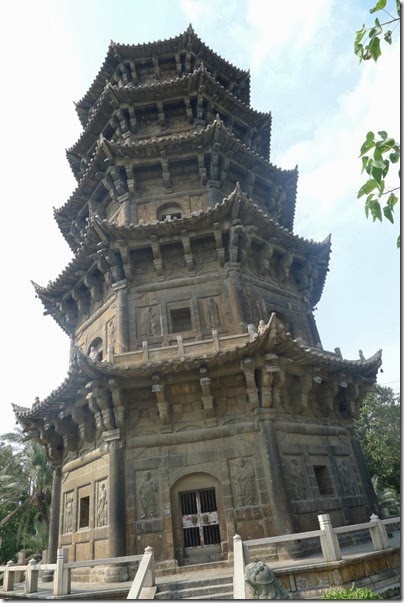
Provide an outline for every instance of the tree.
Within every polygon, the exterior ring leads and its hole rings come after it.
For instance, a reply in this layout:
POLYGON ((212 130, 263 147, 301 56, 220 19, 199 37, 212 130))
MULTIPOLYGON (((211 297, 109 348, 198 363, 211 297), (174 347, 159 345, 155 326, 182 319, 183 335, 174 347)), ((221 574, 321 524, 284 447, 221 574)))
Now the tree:
MULTIPOLYGON (((373 131, 369 131, 360 150, 360 157, 362 161, 362 173, 366 172, 367 180, 358 191, 357 197, 360 198, 366 195, 365 208, 366 217, 372 216, 373 221, 382 221, 383 217, 394 223, 394 208, 399 200, 398 196, 399 186, 386 186, 386 178, 389 173, 392 164, 399 164, 400 158, 400 144, 393 138, 389 137, 386 131, 378 131, 378 139, 373 131)), ((395 10, 398 16, 394 16, 386 10, 387 0, 379 0, 370 11, 371 14, 382 10, 387 16, 387 20, 382 23, 376 18, 374 24, 370 27, 363 26, 356 34, 354 50, 360 61, 372 59, 376 62, 382 53, 379 39, 382 35, 385 42, 391 45, 393 30, 399 25, 401 9, 399 0, 395 0, 395 10)), ((400 247, 400 235, 397 239, 397 247, 400 247)), ((398 179, 401 174, 398 170, 398 179)))
POLYGON ((400 490, 400 397, 394 394, 393 389, 376 385, 374 391, 366 395, 362 403, 356 425, 358 435, 361 446, 368 463, 370 474, 377 477, 377 485, 379 490, 392 489, 398 494, 400 490))
POLYGON ((16 430, 1 437, 0 451, 0 526, 2 539, 1 552, 2 562, 7 562, 16 552, 22 548, 30 552, 40 552, 46 547, 49 524, 49 514, 51 495, 52 473, 51 465, 47 458, 45 449, 37 442, 33 440, 25 440, 21 428, 16 430))

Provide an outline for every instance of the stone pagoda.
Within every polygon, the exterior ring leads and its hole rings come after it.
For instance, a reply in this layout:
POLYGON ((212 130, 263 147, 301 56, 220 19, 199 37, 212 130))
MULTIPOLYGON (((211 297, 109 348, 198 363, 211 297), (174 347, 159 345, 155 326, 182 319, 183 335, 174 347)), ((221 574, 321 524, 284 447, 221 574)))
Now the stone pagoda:
POLYGON ((191 28, 169 40, 137 45, 111 44, 102 67, 84 97, 75 105, 84 133, 66 154, 78 184, 70 198, 54 214, 61 232, 73 252, 73 259, 55 280, 44 287, 33 285, 46 310, 71 339, 70 367, 66 380, 44 400, 36 400, 31 409, 14 405, 14 412, 23 429, 45 446, 54 468, 49 554, 52 562, 58 546, 68 548, 70 561, 139 554, 152 545, 157 561, 179 565, 229 559, 235 534, 252 539, 318 528, 317 513, 330 513, 334 526, 365 521, 376 508, 374 493, 354 429, 354 420, 364 394, 373 386, 382 354, 347 361, 340 353, 323 350, 312 312, 322 294, 329 262, 330 238, 318 243, 293 234, 297 170, 284 170, 270 163, 271 115, 250 108, 250 72, 237 69, 206 46, 191 28))

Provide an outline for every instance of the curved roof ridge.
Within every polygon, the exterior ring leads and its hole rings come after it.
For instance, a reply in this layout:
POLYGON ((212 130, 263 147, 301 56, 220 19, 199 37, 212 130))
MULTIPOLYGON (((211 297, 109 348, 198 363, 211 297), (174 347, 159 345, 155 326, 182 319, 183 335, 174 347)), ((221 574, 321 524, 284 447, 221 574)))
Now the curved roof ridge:
POLYGON ((271 116, 271 112, 267 112, 259 111, 255 109, 221 85, 206 68, 201 65, 191 73, 173 78, 149 82, 145 82, 137 86, 127 86, 121 87, 114 85, 110 82, 106 84, 104 89, 93 107, 93 111, 86 124, 82 133, 77 141, 70 147, 66 149, 66 153, 74 153, 75 148, 86 134, 91 126, 102 103, 109 92, 113 94, 117 91, 118 95, 122 90, 126 92, 130 91, 134 94, 143 89, 151 89, 183 81, 186 79, 194 79, 202 74, 207 75, 213 84, 222 89, 224 94, 228 96, 243 109, 252 113, 259 117, 266 118, 270 120, 271 116))
MULTIPOLYGON (((174 42, 183 43, 185 47, 189 47, 190 41, 194 40, 217 60, 223 63, 233 71, 242 76, 250 78, 250 71, 238 68, 215 52, 199 38, 191 26, 187 28, 184 32, 176 36, 168 38, 164 40, 151 41, 137 44, 124 44, 111 41, 103 62, 99 70, 87 91, 80 100, 76 102, 76 110, 80 112, 80 106, 84 111, 91 103, 91 96, 101 94, 106 82, 101 82, 102 75, 111 76, 114 71, 124 57, 122 55, 122 50, 127 49, 144 48, 149 47, 152 49, 164 45, 174 44, 174 42), (117 64, 113 67, 108 68, 108 59, 114 59, 117 64), (96 91, 98 86, 99 92, 96 91)), ((248 90, 248 98, 250 96, 248 90)))
MULTIPOLYGON (((18 417, 29 417, 39 412, 37 411, 46 410, 55 402, 59 404, 63 403, 57 399, 64 394, 71 395, 71 388, 76 389, 77 387, 77 378, 82 386, 89 379, 83 372, 77 361, 75 354, 70 366, 66 377, 61 384, 51 391, 49 395, 42 400, 35 401, 31 408, 12 404, 14 413, 18 417)), ((54 409, 56 413, 60 409, 57 405, 54 409)))
MULTIPOLYGON (((235 135, 223 122, 218 115, 212 123, 207 125, 203 130, 183 133, 172 136, 163 137, 153 140, 146 138, 142 140, 137 140, 125 145, 118 142, 114 142, 106 140, 101 134, 96 144, 87 169, 83 174, 75 189, 66 202, 59 208, 55 210, 55 219, 58 220, 58 218, 68 207, 72 200, 80 194, 81 188, 85 185, 87 180, 90 176, 98 155, 103 148, 106 155, 116 152, 126 154, 132 149, 152 148, 164 150, 171 145, 189 140, 206 137, 211 132, 222 130, 230 140, 239 147, 240 150, 246 152, 253 158, 259 161, 262 166, 275 170, 281 177, 290 176, 298 178, 297 167, 290 169, 284 169, 274 164, 264 157, 249 147, 239 139, 235 135)), ((292 197, 289 201, 290 206, 289 210, 292 214, 289 222, 293 224, 296 200, 297 188, 297 183, 292 197)))
POLYGON ((96 221, 101 227, 105 227, 116 232, 135 232, 151 226, 161 227, 163 228, 169 224, 171 228, 175 228, 182 229, 186 223, 197 222, 203 219, 207 215, 216 213, 224 206, 233 202, 238 199, 255 210, 269 223, 284 235, 301 244, 309 245, 315 248, 328 248, 331 244, 330 235, 322 241, 315 241, 312 239, 307 239, 296 234, 293 231, 282 225, 265 211, 259 207, 257 203, 249 197, 242 189, 238 182, 233 191, 223 198, 221 202, 217 202, 214 207, 208 207, 206 211, 201 210, 197 212, 193 212, 190 216, 183 216, 180 218, 176 218, 168 222, 157 220, 152 220, 148 222, 132 223, 124 225, 111 224, 108 220, 97 215, 93 216, 90 220, 89 225, 96 221))
POLYGON ((79 246, 74 256, 68 263, 59 275, 53 280, 49 281, 46 287, 37 284, 31 281, 37 294, 41 296, 51 292, 53 288, 59 284, 72 270, 81 260, 89 258, 90 260, 90 255, 88 254, 88 250, 90 246, 87 240, 84 240, 79 246))

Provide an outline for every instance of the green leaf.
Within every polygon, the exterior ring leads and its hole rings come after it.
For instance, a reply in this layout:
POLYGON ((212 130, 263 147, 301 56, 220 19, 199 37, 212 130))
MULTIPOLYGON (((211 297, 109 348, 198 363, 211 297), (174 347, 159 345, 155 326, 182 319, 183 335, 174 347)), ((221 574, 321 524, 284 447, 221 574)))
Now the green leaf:
POLYGON ((369 209, 374 196, 372 192, 371 194, 368 195, 368 196, 365 203, 365 213, 367 219, 369 216, 369 209))
POLYGON ((374 7, 369 11, 371 14, 378 11, 382 10, 386 5, 387 4, 387 0, 378 0, 378 1, 374 7))
POLYGON ((378 187, 378 185, 376 181, 372 179, 369 179, 360 189, 358 193, 357 198, 359 198, 365 194, 369 193, 373 190, 378 187))
POLYGON ((399 248, 400 248, 400 242, 401 244, 400 236, 400 234, 397 238, 396 243, 396 247, 399 248))
POLYGON ((373 163, 371 171, 371 175, 376 182, 378 187, 379 188, 380 188, 382 181, 384 164, 382 162, 382 168, 378 167, 373 163))
POLYGON ((373 222, 377 219, 382 222, 382 214, 381 207, 379 201, 375 200, 374 200, 371 205, 371 211, 373 218, 373 222))
POLYGON ((384 34, 384 40, 391 45, 392 43, 392 32, 393 31, 389 30, 384 34))
POLYGON ((397 204, 398 200, 397 196, 393 193, 391 193, 386 203, 393 211, 394 206, 397 204))
POLYGON ((365 170, 369 159, 368 156, 363 156, 362 159, 362 174, 364 170, 365 170))
POLYGON ((354 54, 362 61, 364 57, 363 56, 364 53, 362 44, 355 44, 354 49, 354 54))
POLYGON ((393 214, 391 208, 387 205, 383 207, 383 213, 386 218, 392 223, 394 223, 394 219, 393 214))
POLYGON ((400 159, 400 151, 395 151, 390 154, 389 158, 392 163, 397 163, 400 159))
POLYGON ((366 28, 364 23, 361 30, 359 30, 356 32, 355 45, 358 45, 361 41, 366 33, 366 28))
POLYGON ((383 30, 378 19, 375 19, 375 27, 371 28, 369 32, 369 37, 370 39, 381 34, 383 30))
POLYGON ((378 131, 378 135, 384 140, 386 140, 388 135, 386 131, 378 131))
POLYGON ((368 47, 368 49, 372 57, 376 62, 378 58, 379 58, 381 54, 380 45, 380 40, 377 36, 373 38, 372 39, 368 47))
POLYGON ((362 145, 360 151, 360 156, 364 155, 366 152, 375 146, 374 137, 374 133, 370 131, 370 132, 367 133, 365 142, 362 145))

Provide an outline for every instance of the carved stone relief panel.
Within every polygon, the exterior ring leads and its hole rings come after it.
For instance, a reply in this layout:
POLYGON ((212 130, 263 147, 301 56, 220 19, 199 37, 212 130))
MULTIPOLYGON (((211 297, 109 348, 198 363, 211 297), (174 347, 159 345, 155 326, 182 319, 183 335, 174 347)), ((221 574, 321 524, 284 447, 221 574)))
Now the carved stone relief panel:
POLYGON ((102 527, 108 525, 108 497, 107 482, 108 481, 105 480, 97 482, 96 495, 96 510, 95 527, 102 527))
POLYGON ((195 195, 190 195, 189 199, 190 203, 190 207, 191 213, 194 212, 199 212, 204 210, 205 208, 205 202, 204 195, 202 194, 193 194, 195 195))
POLYGON ((338 471, 338 474, 342 490, 341 494, 346 495, 355 495, 356 491, 354 479, 352 475, 351 468, 352 462, 347 458, 340 458, 342 459, 337 459, 336 463, 338 471))
POLYGON ((146 223, 154 221, 156 219, 155 212, 150 203, 143 203, 137 205, 137 223, 146 223))
POLYGON ((142 308, 138 308, 137 317, 137 330, 140 336, 146 337, 150 337, 157 336, 161 334, 161 327, 160 310, 159 305, 152 305, 142 308))
POLYGON ((72 490, 71 492, 65 493, 64 497, 63 508, 63 533, 68 533, 73 532, 74 526, 74 498, 72 490))
POLYGON ((288 460, 288 466, 289 482, 292 493, 295 499, 302 499, 307 498, 307 482, 306 471, 304 463, 302 458, 298 457, 293 457, 288 460))
POLYGON ((159 503, 159 485, 155 472, 147 470, 143 472, 137 472, 137 491, 136 495, 137 507, 137 519, 142 520, 155 518, 160 516, 159 503))
POLYGON ((253 505, 256 505, 258 501, 255 471, 251 457, 248 457, 230 461, 230 469, 232 488, 236 507, 241 507, 253 505))
POLYGON ((107 351, 114 350, 116 342, 116 336, 115 317, 113 317, 107 322, 106 327, 106 343, 107 351))
POLYGON ((215 329, 222 326, 221 311, 220 309, 221 305, 221 296, 211 296, 206 298, 201 298, 198 300, 200 311, 201 321, 203 328, 210 329, 215 329))

